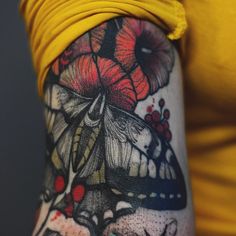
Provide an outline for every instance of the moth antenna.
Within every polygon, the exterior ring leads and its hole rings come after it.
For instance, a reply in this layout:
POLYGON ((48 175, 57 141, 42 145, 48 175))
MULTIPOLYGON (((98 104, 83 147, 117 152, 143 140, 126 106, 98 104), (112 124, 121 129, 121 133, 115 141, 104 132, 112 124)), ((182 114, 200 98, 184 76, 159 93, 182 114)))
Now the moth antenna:
POLYGON ((98 125, 100 122, 101 117, 103 113, 105 105, 105 95, 103 95, 100 93, 96 98, 89 109, 88 113, 85 116, 85 121, 86 125, 93 127, 98 125))
POLYGON ((103 113, 103 112, 105 105, 105 95, 103 95, 102 100, 101 106, 100 109, 100 115, 104 114, 103 113))
POLYGON ((97 104, 101 96, 101 93, 99 93, 99 94, 94 101, 91 106, 89 110, 89 114, 90 114, 94 111, 95 107, 97 104))

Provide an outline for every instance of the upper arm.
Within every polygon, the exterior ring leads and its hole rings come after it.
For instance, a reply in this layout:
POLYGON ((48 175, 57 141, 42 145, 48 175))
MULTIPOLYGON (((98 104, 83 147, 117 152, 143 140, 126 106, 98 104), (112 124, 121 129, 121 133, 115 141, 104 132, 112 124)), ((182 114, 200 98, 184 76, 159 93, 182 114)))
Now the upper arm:
POLYGON ((116 232, 122 235, 133 233, 140 235, 148 234, 153 235, 176 235, 178 226, 179 235, 192 235, 191 202, 187 168, 184 126, 182 83, 182 78, 178 54, 161 29, 148 22, 130 18, 121 17, 102 24, 79 38, 69 46, 55 62, 50 70, 45 87, 45 111, 48 130, 48 166, 45 180, 43 196, 47 196, 46 202, 52 201, 52 205, 68 217, 73 217, 76 222, 89 228, 90 232, 97 234, 116 232), (66 208, 68 195, 71 196, 72 211, 69 216, 66 208), (136 227, 142 225, 143 217, 147 219, 141 228, 136 227), (65 185, 60 186, 59 177, 65 185), (157 217, 161 217, 159 221, 155 224, 157 217), (121 222, 117 224, 111 222, 121 222))

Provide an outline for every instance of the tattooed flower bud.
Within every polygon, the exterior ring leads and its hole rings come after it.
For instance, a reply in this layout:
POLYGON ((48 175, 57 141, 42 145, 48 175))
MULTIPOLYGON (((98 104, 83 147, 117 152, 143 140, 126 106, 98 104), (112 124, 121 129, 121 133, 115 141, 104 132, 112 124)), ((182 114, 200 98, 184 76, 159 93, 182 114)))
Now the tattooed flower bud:
POLYGON ((150 114, 145 115, 145 118, 144 118, 146 122, 150 123, 152 120, 152 115, 150 114))
POLYGON ((159 122, 161 117, 160 112, 156 110, 152 113, 152 118, 154 122, 159 122))
POLYGON ((165 120, 162 124, 164 129, 166 130, 169 129, 169 122, 165 120))
POLYGON ((164 99, 160 99, 159 104, 159 105, 161 108, 164 107, 165 103, 164 99))
POLYGON ((170 115, 170 113, 168 109, 165 109, 163 115, 165 119, 169 119, 170 115))
POLYGON ((160 134, 162 134, 164 130, 163 126, 161 124, 157 124, 159 125, 156 125, 156 131, 160 134))

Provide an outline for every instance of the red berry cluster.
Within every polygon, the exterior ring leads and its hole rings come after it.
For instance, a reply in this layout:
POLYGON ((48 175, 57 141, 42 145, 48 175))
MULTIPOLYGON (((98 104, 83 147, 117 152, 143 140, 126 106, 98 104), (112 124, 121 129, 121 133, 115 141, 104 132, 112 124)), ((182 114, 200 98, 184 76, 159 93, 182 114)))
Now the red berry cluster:
MULTIPOLYGON (((72 217, 73 212, 74 208, 74 203, 79 203, 84 199, 85 193, 85 186, 82 184, 77 184, 72 188, 70 193, 65 194, 65 201, 66 205, 64 209, 64 211, 67 216, 68 217, 72 217)), ((66 184, 65 179, 63 175, 57 175, 54 182, 54 188, 56 193, 59 194, 63 193, 64 192, 66 188, 66 184)))
POLYGON ((172 134, 169 128, 169 123, 168 121, 170 117, 170 112, 168 109, 164 109, 165 103, 164 99, 160 99, 159 104, 160 109, 159 110, 149 111, 149 113, 145 115, 145 120, 151 127, 155 129, 157 133, 163 137, 169 142, 170 142, 172 138, 172 134))

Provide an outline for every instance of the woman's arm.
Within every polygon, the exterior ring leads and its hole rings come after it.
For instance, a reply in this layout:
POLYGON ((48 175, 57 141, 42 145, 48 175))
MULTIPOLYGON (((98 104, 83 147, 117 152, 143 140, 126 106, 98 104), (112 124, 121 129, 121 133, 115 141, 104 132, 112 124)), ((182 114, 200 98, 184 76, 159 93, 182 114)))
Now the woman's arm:
POLYGON ((37 224, 34 231, 34 235, 52 236, 79 235, 136 235, 143 236, 148 235, 157 236, 170 235, 189 236, 193 235, 193 222, 191 200, 187 168, 183 113, 182 80, 178 54, 163 32, 159 28, 148 22, 130 18, 121 17, 107 22, 88 32, 71 44, 55 62, 52 66, 47 79, 44 92, 45 112, 47 127, 47 160, 44 183, 41 196, 40 209, 37 224))

